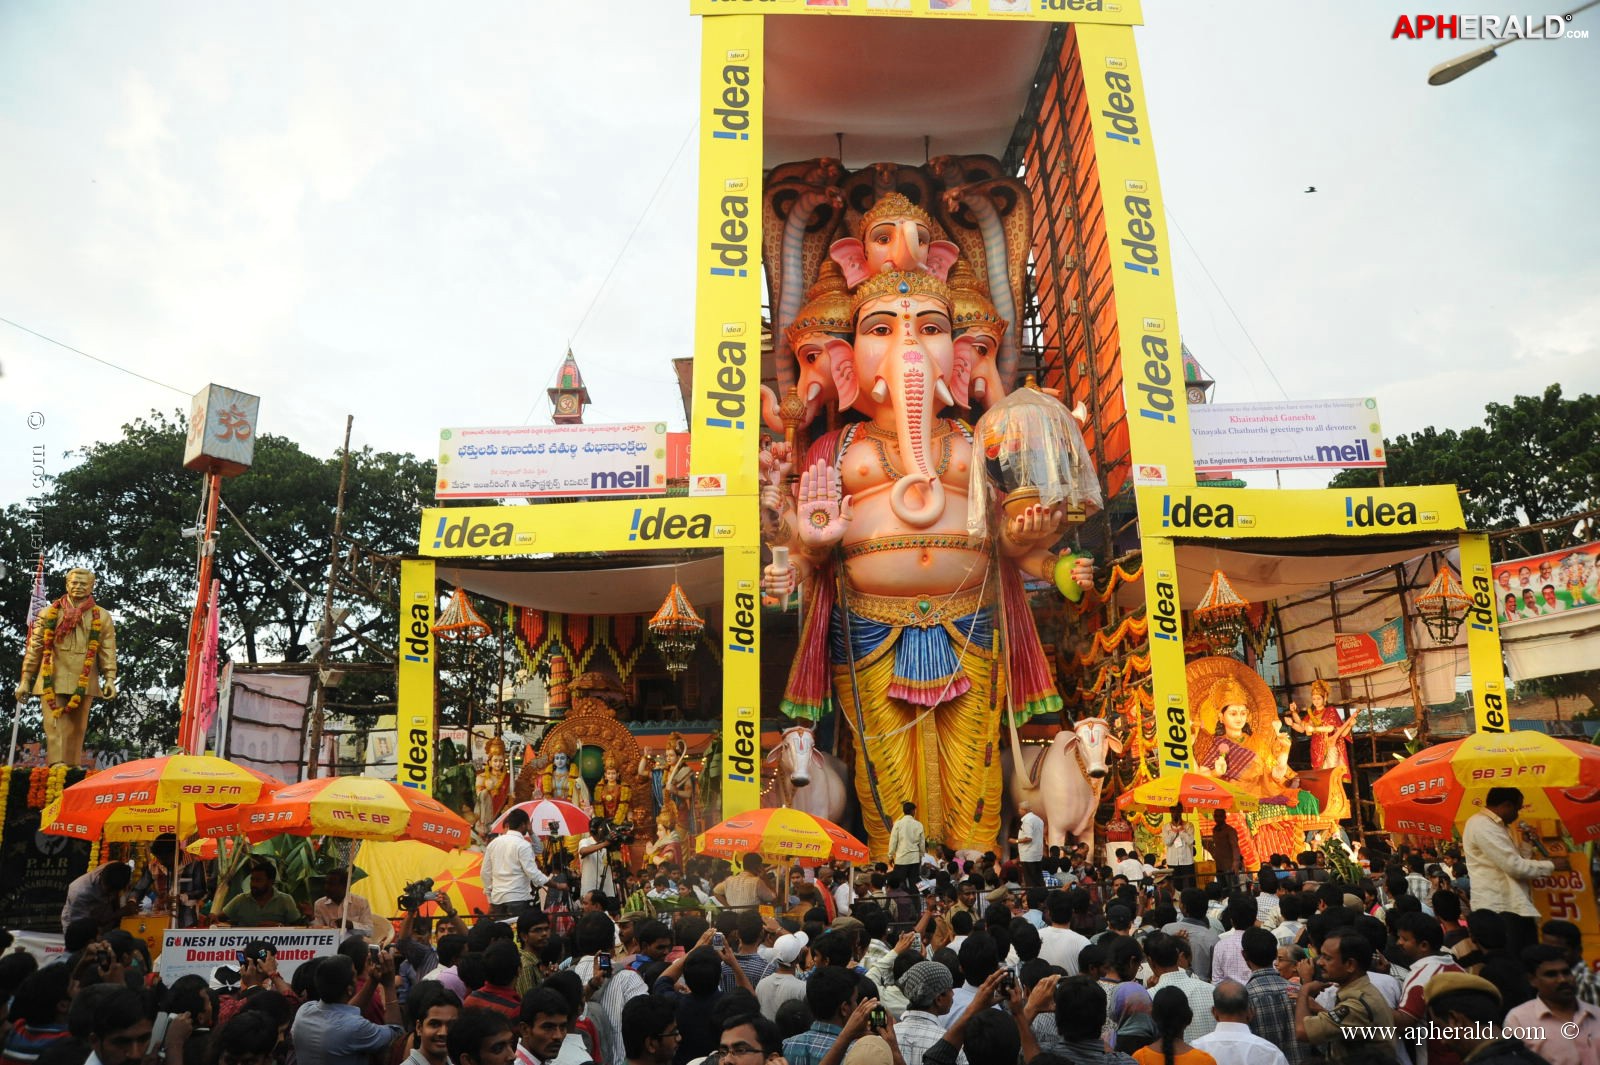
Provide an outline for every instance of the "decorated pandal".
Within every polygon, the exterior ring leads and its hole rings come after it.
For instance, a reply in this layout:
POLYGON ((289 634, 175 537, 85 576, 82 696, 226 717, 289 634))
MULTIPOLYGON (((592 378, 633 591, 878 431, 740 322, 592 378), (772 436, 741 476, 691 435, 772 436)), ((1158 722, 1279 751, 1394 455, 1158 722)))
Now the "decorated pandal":
MULTIPOLYGON (((780 709, 794 721, 766 766, 762 805, 794 805, 841 824, 862 823, 874 858, 885 856, 889 828, 905 801, 914 802, 931 839, 964 853, 995 849, 1020 798, 1045 816, 1051 843, 1104 834, 1115 795, 1155 775, 1147 626, 1141 612, 1119 613, 1114 592, 1142 575, 1114 565, 1097 588, 1091 558, 1054 547, 1101 504, 1097 467, 1080 428, 1082 415, 1018 376, 1017 316, 1030 230, 1027 191, 986 157, 964 157, 913 167, 883 164, 848 174, 831 159, 774 167, 765 192, 766 269, 773 307, 777 390, 766 392, 762 415, 773 436, 761 455, 763 540, 774 552, 762 586, 775 599, 803 596, 798 650, 788 670, 780 709), (831 716, 841 761, 818 749, 813 727, 831 716), (1017 729, 1032 720, 1036 744, 1022 743, 1017 729)), ((1259 811, 1235 815, 1262 853, 1299 853, 1307 836, 1348 816, 1348 724, 1326 705, 1325 688, 1284 724, 1265 680, 1223 650, 1260 627, 1261 609, 1237 597, 1219 572, 1214 633, 1197 624, 1188 685, 1198 721, 1195 768, 1261 799, 1259 811), (1289 764, 1293 730, 1312 738, 1317 766, 1289 764)), ((635 861, 681 856, 689 841, 719 818, 720 740, 691 755, 680 736, 667 751, 648 756, 598 691, 607 681, 590 672, 569 683, 565 658, 550 658, 553 725, 526 757, 509 790, 492 747, 478 794, 500 802, 560 799, 636 833, 635 861)), ((530 649, 555 647, 550 622, 520 614, 515 628, 530 649)), ((576 625, 589 654, 608 647, 609 621, 588 618, 576 625)), ((1135 821, 1136 845, 1159 854, 1159 821, 1135 821)), ((618 664, 635 661, 644 633, 619 645, 618 664)))

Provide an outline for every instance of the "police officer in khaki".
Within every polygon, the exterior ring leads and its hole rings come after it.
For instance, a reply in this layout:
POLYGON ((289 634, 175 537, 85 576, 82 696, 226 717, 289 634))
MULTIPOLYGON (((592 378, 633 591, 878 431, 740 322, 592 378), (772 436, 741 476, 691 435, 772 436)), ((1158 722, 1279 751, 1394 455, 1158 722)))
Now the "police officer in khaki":
POLYGON ((114 628, 110 612, 96 604, 92 596, 96 576, 88 569, 74 568, 65 575, 66 594, 51 604, 36 620, 28 636, 21 681, 14 692, 19 703, 30 693, 40 695, 48 763, 75 766, 82 762, 83 744, 89 710, 95 698, 113 699, 116 694, 116 661, 114 628))

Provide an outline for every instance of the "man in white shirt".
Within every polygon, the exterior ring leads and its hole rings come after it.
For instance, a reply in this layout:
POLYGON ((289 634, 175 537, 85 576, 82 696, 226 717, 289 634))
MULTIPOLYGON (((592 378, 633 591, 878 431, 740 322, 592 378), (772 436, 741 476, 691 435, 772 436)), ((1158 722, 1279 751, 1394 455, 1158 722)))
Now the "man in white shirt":
POLYGON ((804 1000, 806 983, 798 973, 800 960, 809 942, 809 937, 803 932, 780 935, 773 947, 774 968, 758 980, 755 991, 763 1015, 775 1022, 779 1008, 785 1001, 804 1000))
POLYGON ((1144 880, 1144 866, 1136 854, 1130 854, 1125 848, 1117 848, 1116 853, 1117 861, 1113 873, 1123 875, 1131 885, 1138 885, 1144 880))
POLYGON ((1070 927, 1072 915, 1072 901, 1066 893, 1058 891, 1047 896, 1045 902, 1048 924, 1040 930, 1041 947, 1038 956, 1052 965, 1061 967, 1069 977, 1079 972, 1079 955, 1084 947, 1088 945, 1088 939, 1070 927))
POLYGON ((1524 857, 1511 833, 1524 804, 1520 789, 1497 787, 1489 790, 1482 810, 1468 818, 1462 833, 1462 849, 1471 877, 1471 903, 1473 908, 1499 912, 1506 920, 1509 950, 1515 955, 1524 947, 1537 942, 1536 909, 1530 895, 1530 881, 1567 866, 1564 857, 1559 863, 1524 857))
POLYGON ((491 905, 491 913, 496 916, 519 916, 532 907, 535 890, 544 886, 549 878, 537 867, 534 849, 526 834, 531 826, 527 811, 515 808, 506 818, 504 832, 489 843, 485 849, 481 869, 481 877, 491 905))
POLYGON ((1195 1040, 1194 1047, 1211 1055, 1218 1065, 1287 1065, 1287 1058, 1278 1047, 1252 1032, 1249 1027, 1250 1007, 1245 986, 1230 978, 1214 987, 1212 1012, 1216 1027, 1213 1031, 1195 1040))
POLYGON ((585 896, 592 891, 599 891, 608 897, 616 894, 609 859, 609 841, 597 838, 592 832, 580 838, 577 849, 581 874, 580 893, 585 896))
POLYGON ((1033 812, 1032 805, 1028 800, 1023 800, 1017 805, 1020 819, 1016 836, 1010 842, 1018 847, 1018 859, 1022 867, 1024 886, 1040 887, 1044 886, 1042 866, 1045 848, 1045 824, 1042 818, 1033 812))
POLYGON ((1249 967, 1242 957, 1242 933, 1246 929, 1257 925, 1257 902, 1254 896, 1239 892, 1230 897, 1226 910, 1230 930, 1221 934, 1212 950, 1211 959, 1211 983, 1216 986, 1225 980, 1233 980, 1242 983, 1249 978, 1249 967))
POLYGON ((919 868, 926 850, 926 834, 924 826, 916 819, 916 805, 911 801, 902 802, 903 815, 893 823, 888 844, 889 860, 894 869, 901 874, 903 883, 914 884, 918 877, 919 868))
POLYGON ((1165 861, 1171 872, 1171 880, 1174 890, 1180 892, 1186 888, 1196 886, 1194 867, 1195 859, 1194 829, 1192 825, 1184 823, 1182 806, 1174 806, 1171 811, 1171 819, 1162 829, 1162 839, 1165 850, 1165 861))

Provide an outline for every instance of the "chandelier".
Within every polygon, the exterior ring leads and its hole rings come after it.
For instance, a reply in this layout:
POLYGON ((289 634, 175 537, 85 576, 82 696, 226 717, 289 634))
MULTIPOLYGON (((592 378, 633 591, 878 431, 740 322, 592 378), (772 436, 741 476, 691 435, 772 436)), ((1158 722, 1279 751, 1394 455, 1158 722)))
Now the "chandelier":
POLYGON ((1200 602, 1192 612, 1192 623, 1195 635, 1205 640, 1215 652, 1227 651, 1234 647, 1246 629, 1249 603, 1236 593, 1223 572, 1219 569, 1213 571, 1209 585, 1200 602))
POLYGON ((440 613, 432 631, 439 639, 475 641, 491 635, 491 628, 471 605, 463 590, 458 585, 452 594, 444 610, 440 613))
POLYGON ((696 613, 685 592, 675 579, 661 606, 647 624, 651 640, 663 660, 667 670, 675 680, 688 666, 705 625, 704 620, 696 613))
POLYGON ((1439 568, 1434 579, 1414 600, 1414 604, 1428 632, 1437 644, 1448 645, 1453 643, 1463 622, 1470 600, 1450 567, 1445 565, 1439 568))

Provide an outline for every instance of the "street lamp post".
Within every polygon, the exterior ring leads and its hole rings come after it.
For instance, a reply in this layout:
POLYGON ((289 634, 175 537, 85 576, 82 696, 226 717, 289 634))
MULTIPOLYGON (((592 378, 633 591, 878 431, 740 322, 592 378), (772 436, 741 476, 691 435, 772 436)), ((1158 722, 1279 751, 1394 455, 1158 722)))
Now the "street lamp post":
MULTIPOLYGON (((1498 49, 1523 38, 1511 37, 1438 64, 1429 71, 1428 83, 1435 86, 1444 85, 1485 64, 1496 57, 1498 49)), ((1589 0, 1561 16, 1563 22, 1569 21, 1573 15, 1600 4, 1600 0, 1589 0)))

